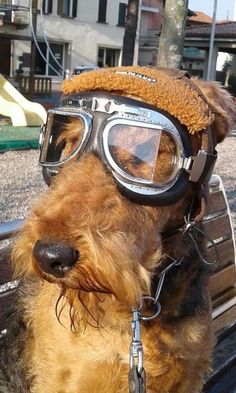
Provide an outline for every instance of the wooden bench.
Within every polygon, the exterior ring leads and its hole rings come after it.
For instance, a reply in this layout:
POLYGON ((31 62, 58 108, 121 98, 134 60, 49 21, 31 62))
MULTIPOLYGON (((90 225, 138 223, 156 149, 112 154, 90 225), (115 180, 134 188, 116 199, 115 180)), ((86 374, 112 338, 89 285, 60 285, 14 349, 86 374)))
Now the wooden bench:
MULTIPOLYGON (((203 224, 205 230, 217 245, 219 253, 219 261, 211 267, 210 287, 213 309, 212 315, 214 329, 218 338, 218 343, 216 347, 213 365, 213 370, 206 383, 205 392, 210 393, 236 393, 236 381, 233 391, 225 385, 227 390, 223 390, 222 386, 219 387, 220 390, 216 390, 215 386, 227 375, 232 375, 234 378, 234 367, 236 364, 236 280, 235 257, 235 248, 234 233, 231 220, 229 208, 222 182, 219 176, 213 175, 210 181, 210 193, 207 211, 203 224), (234 341, 235 345, 231 345, 234 341)), ((12 272, 9 263, 10 258, 11 246, 7 245, 0 249, 0 331, 4 334, 7 328, 6 323, 6 318, 8 305, 13 301, 17 285, 17 281, 12 281, 12 272)), ((0 240, 10 238, 21 225, 21 219, 10 223, 0 224, 0 240)), ((210 244, 206 247, 209 258, 213 256, 213 248, 210 244)), ((229 383, 231 377, 227 377, 229 383)))
MULTIPOLYGON (((213 175, 210 182, 210 194, 208 203, 207 214, 203 223, 204 228, 217 245, 219 256, 219 262, 211 266, 210 288, 213 309, 212 313, 214 330, 218 339, 218 343, 216 347, 212 366, 213 370, 207 380, 204 392, 211 393, 236 393, 236 379, 235 375, 236 371, 236 279, 235 252, 235 244, 234 233, 228 203, 223 185, 219 176, 213 175)), ((209 257, 213 257, 213 247, 209 246, 207 253, 209 257)))

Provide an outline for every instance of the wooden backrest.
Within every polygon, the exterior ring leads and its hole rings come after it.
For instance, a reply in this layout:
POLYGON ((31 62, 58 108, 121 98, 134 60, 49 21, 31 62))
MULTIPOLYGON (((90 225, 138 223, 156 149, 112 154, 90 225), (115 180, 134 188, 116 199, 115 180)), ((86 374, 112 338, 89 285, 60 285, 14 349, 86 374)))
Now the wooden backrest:
MULTIPOLYGON (((234 235, 229 208, 223 185, 219 176, 213 175, 210 181, 210 193, 207 211, 203 224, 204 229, 217 245, 219 253, 219 261, 211 267, 212 271, 210 279, 210 289, 212 298, 213 310, 213 323, 215 331, 219 331, 236 320, 236 280, 235 257, 235 246, 234 235)), ((12 281, 12 272, 10 264, 11 245, 0 248, 0 332, 7 328, 6 323, 6 317, 9 305, 14 298, 17 285, 17 281, 12 281)), ((22 224, 22 220, 17 220, 9 223, 0 224, 0 240, 11 237, 14 233, 22 224)), ((208 256, 212 258, 214 253, 213 248, 209 243, 207 250, 208 256)))
MULTIPOLYGON (((236 320, 236 278, 235 255, 235 244, 234 233, 230 213, 228 202, 222 182, 219 176, 213 175, 210 181, 210 192, 207 210, 207 214, 204 219, 203 226, 205 231, 211 238, 217 246, 219 254, 219 259, 217 263, 211 266, 212 273, 210 279, 210 290, 212 299, 213 311, 213 325, 216 332, 218 332, 226 326, 232 323, 236 320)), ((209 258, 212 258, 214 254, 213 246, 209 245, 207 251, 209 258)))
POLYGON ((3 332, 7 329, 6 322, 6 317, 7 317, 10 304, 14 301, 14 298, 16 293, 16 289, 18 285, 18 281, 12 279, 12 269, 10 261, 11 255, 11 248, 12 250, 11 242, 4 239, 10 239, 11 237, 22 224, 22 220, 16 220, 14 221, 0 224, 0 241, 2 241, 0 245, 0 337, 3 332))

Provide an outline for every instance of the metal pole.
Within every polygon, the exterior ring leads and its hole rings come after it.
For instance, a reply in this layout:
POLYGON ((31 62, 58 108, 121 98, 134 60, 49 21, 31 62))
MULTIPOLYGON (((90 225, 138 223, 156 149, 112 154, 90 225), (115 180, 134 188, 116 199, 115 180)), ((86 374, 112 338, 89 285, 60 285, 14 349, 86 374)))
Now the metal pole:
MULTIPOLYGON (((30 99, 32 99, 34 95, 35 88, 34 84, 35 68, 36 48, 35 42, 34 41, 32 37, 31 45, 30 64, 29 86, 29 93, 28 95, 30 99)), ((38 4, 38 0, 32 0, 32 11, 33 15, 32 20, 33 24, 33 28, 36 35, 37 21, 37 14, 38 4)))
POLYGON ((133 61, 133 65, 137 65, 138 64, 139 46, 140 34, 141 18, 142 0, 139 0, 138 12, 137 25, 135 41, 134 54, 133 61))
POLYGON ((209 81, 211 77, 212 58, 213 52, 214 43, 215 33, 216 15, 217 9, 217 0, 214 0, 214 6, 212 22, 211 33, 210 41, 209 54, 208 61, 207 76, 207 80, 209 81))

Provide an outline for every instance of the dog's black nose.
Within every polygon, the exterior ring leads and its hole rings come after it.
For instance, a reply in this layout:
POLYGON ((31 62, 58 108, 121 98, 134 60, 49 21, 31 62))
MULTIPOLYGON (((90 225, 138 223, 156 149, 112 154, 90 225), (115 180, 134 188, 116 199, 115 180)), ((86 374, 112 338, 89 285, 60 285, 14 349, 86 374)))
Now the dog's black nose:
POLYGON ((40 267, 43 271, 56 277, 64 277, 65 273, 74 266, 76 262, 79 258, 79 252, 68 245, 64 243, 53 241, 49 241, 47 242, 38 240, 35 244, 33 250, 33 255, 37 261, 40 267))

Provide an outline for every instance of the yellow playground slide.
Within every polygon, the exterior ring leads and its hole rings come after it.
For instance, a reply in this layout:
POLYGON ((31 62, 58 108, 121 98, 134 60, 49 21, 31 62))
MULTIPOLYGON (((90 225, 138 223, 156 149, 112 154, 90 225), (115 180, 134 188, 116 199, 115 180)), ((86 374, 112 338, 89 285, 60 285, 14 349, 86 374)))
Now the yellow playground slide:
POLYGON ((47 112, 41 104, 32 102, 28 100, 9 82, 0 74, 0 114, 11 118, 13 126, 39 126, 46 122, 46 118, 47 112))

